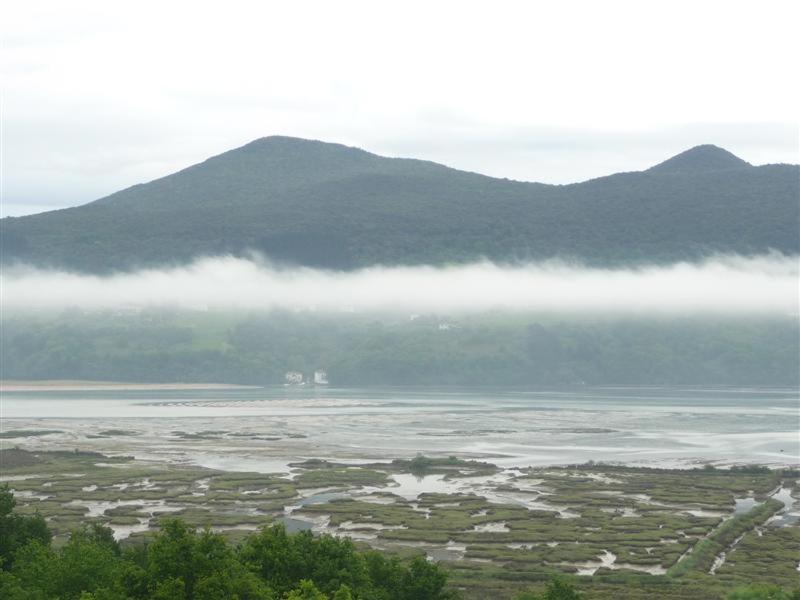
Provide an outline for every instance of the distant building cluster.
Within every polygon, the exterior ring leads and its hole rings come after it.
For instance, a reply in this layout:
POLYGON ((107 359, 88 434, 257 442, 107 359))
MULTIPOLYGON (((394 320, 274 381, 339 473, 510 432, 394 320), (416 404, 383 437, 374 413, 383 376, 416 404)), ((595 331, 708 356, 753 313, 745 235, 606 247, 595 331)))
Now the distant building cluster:
POLYGON ((285 374, 285 385, 328 385, 329 383, 326 370, 319 369, 314 371, 311 375, 307 376, 302 371, 287 371, 285 374))

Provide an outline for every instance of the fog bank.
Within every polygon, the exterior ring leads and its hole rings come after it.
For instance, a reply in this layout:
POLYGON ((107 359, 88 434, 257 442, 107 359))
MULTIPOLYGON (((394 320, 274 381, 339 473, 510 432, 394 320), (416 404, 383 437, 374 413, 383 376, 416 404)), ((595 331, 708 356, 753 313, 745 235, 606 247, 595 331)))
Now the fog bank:
POLYGON ((167 306, 194 309, 234 309, 343 311, 476 312, 496 309, 561 313, 605 313, 628 314, 671 313, 760 314, 793 315, 798 313, 798 258, 774 254, 756 257, 720 256, 698 263, 687 263, 631 269, 600 269, 556 261, 503 266, 485 262, 455 266, 374 267, 351 272, 335 272, 301 268, 280 268, 259 259, 220 257, 203 259, 186 266, 123 273, 105 277, 21 267, 6 268, 0 279, 2 286, 2 306, 4 310, 61 308, 110 309, 122 307, 167 306))

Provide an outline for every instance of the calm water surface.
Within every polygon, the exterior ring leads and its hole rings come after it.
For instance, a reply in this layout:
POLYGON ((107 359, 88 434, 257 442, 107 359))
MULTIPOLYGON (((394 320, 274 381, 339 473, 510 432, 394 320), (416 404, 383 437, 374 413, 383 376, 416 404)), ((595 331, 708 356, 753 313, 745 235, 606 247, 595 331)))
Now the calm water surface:
POLYGON ((701 462, 782 464, 800 464, 800 405, 796 389, 608 388, 590 387, 550 390, 374 389, 310 389, 275 387, 254 389, 170 391, 135 391, 5 392, 2 397, 2 428, 7 434, 16 429, 53 429, 59 434, 2 439, 2 447, 17 446, 32 449, 87 449, 232 470, 289 471, 288 463, 311 457, 352 462, 383 461, 422 453, 484 459, 506 467, 584 462, 589 460, 663 466, 694 466, 701 462), (96 437, 107 429, 127 429, 131 435, 96 437))

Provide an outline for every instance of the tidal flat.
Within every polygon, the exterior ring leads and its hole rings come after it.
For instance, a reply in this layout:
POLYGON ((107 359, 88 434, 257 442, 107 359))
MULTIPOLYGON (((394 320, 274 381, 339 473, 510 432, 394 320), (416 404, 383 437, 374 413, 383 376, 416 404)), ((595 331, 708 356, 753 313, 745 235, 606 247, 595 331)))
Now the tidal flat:
POLYGON ((195 527, 209 527, 237 541, 261 526, 282 522, 290 530, 306 529, 354 539, 357 543, 405 556, 421 553, 448 566, 453 584, 468 598, 509 597, 523 589, 537 589, 553 572, 565 575, 596 598, 722 598, 731 587, 759 580, 793 588, 800 577, 800 492, 796 456, 796 392, 772 390, 686 390, 648 389, 467 393, 445 390, 397 392, 273 389, 182 391, 21 393, 5 395, 0 477, 14 489, 19 511, 43 513, 60 542, 73 529, 87 522, 104 522, 126 545, 145 541, 166 517, 179 516, 195 527))

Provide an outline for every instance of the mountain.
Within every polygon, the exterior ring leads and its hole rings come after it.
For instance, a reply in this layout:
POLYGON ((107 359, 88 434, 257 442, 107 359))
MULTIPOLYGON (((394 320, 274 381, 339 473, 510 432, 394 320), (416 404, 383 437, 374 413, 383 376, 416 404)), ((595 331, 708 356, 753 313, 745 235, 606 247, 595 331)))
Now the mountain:
POLYGON ((663 173, 678 172, 697 172, 743 168, 753 166, 728 151, 713 145, 700 145, 683 152, 649 169, 649 172, 663 173))
POLYGON ((383 157, 342 145, 285 137, 266 137, 150 183, 137 185, 82 206, 0 221, 4 264, 16 262, 99 273, 190 260, 197 256, 258 251, 280 262, 346 270, 373 264, 405 264, 461 262, 483 258, 504 261, 565 257, 599 265, 636 264, 698 258, 716 252, 751 254, 774 250, 790 254, 800 252, 798 212, 800 169, 797 165, 754 166, 715 146, 697 146, 643 172, 622 173, 571 185, 550 185, 512 181, 456 170, 427 161, 383 157))

